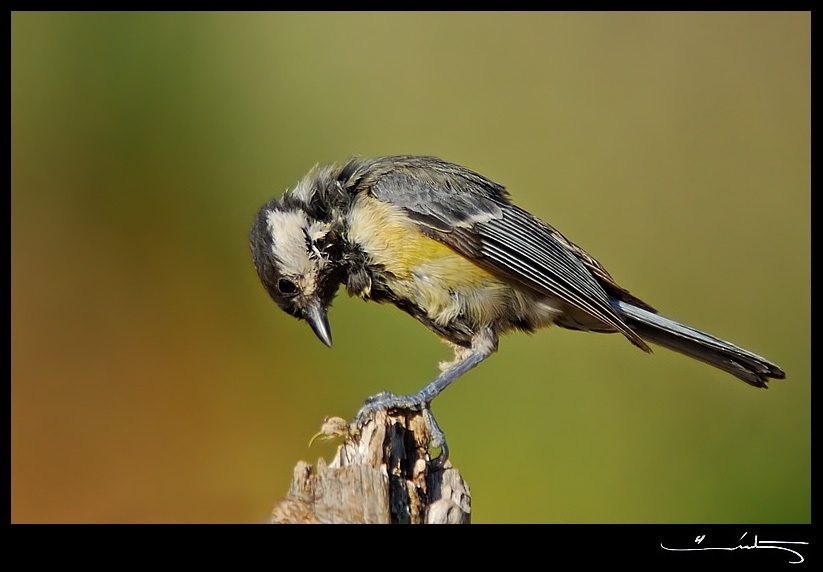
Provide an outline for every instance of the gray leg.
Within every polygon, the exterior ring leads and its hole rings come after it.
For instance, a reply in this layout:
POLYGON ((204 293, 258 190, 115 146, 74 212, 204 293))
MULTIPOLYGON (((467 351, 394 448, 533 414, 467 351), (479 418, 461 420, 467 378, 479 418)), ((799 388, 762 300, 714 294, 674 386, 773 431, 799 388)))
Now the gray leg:
POLYGON ((423 411, 431 432, 433 445, 442 449, 443 453, 438 459, 442 464, 448 454, 445 436, 435 421, 430 409, 431 402, 449 385, 468 371, 476 366, 497 349, 497 336, 490 330, 485 330, 474 338, 471 348, 457 353, 456 360, 435 379, 418 392, 411 395, 398 395, 387 392, 382 392, 367 399, 365 406, 357 413, 356 422, 361 422, 376 411, 401 408, 406 409, 418 409, 423 411))

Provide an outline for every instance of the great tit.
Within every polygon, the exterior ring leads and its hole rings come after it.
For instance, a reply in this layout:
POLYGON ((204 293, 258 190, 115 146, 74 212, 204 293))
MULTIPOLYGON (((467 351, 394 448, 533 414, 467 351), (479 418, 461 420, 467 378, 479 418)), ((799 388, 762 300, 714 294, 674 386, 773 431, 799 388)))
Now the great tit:
POLYGON ((280 198, 273 199, 261 207, 251 227, 250 243, 254 266, 266 291, 283 311, 307 322, 324 345, 333 345, 326 312, 342 283, 350 296, 395 305, 427 326, 455 349, 455 361, 441 366, 442 373, 414 395, 379 394, 368 399, 359 416, 381 409, 408 407, 430 412, 430 404, 448 385, 496 351, 499 336, 511 330, 531 331, 553 324, 569 329, 622 334, 638 348, 650 353, 648 341, 719 368, 755 387, 765 388, 770 378, 783 379, 785 374, 778 365, 740 347, 667 318, 617 284, 597 260, 550 225, 512 203, 505 187, 465 167, 428 156, 388 156, 373 158, 358 158, 314 168, 280 198))

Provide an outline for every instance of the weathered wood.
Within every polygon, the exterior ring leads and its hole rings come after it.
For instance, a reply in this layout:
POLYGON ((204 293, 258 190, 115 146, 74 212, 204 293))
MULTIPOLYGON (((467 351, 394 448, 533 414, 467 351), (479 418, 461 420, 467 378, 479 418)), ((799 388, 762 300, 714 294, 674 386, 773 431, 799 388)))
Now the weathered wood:
POLYGON ((350 427, 340 418, 327 418, 319 435, 326 438, 343 437, 332 462, 319 459, 315 468, 301 460, 295 467, 293 480, 288 494, 273 505, 270 523, 470 523, 471 501, 469 488, 448 459, 442 467, 429 457, 430 430, 419 411, 397 410, 390 413, 381 410, 360 425, 350 427))

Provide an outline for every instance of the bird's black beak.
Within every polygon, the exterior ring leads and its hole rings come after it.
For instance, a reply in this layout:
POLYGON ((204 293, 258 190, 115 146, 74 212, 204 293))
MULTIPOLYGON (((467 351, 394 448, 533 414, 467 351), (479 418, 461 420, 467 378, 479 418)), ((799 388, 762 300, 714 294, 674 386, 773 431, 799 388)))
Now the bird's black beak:
POLYGON ((306 309, 306 319, 314 332, 321 341, 329 347, 332 347, 332 339, 326 311, 319 300, 313 300, 306 309))

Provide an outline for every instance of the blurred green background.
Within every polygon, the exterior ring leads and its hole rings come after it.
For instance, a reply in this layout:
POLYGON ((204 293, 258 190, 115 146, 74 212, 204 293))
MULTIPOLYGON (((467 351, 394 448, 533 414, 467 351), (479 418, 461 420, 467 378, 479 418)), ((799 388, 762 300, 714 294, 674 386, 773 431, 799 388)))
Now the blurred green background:
POLYGON ((432 378, 450 351, 421 325, 393 308, 339 296, 330 314, 335 348, 325 348, 305 325, 283 314, 264 293, 252 269, 246 233, 258 208, 317 164, 359 154, 429 153, 470 167, 507 186, 516 200, 595 255, 621 284, 666 314, 760 353, 784 367, 789 378, 758 391, 715 369, 660 349, 647 356, 620 337, 551 329, 503 338, 499 352, 444 393, 433 408, 452 448, 452 460, 472 488, 474 522, 624 523, 810 523, 810 13, 13 13, 11 19, 11 492, 12 522, 261 522, 288 488, 295 462, 332 456, 334 445, 307 446, 325 415, 353 416, 365 397, 384 389, 412 393, 432 378))

